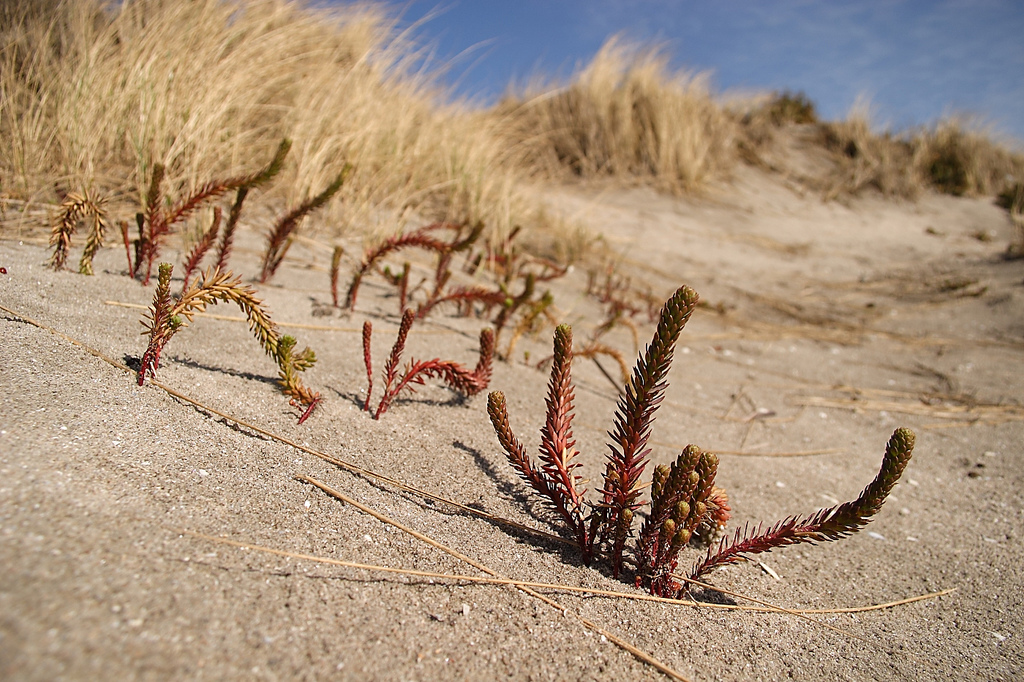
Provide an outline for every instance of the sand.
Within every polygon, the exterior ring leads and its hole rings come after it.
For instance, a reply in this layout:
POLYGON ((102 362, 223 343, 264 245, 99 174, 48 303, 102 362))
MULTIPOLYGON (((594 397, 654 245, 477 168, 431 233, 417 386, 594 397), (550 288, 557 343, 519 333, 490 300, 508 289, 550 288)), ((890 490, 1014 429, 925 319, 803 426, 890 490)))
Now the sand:
MULTIPOLYGON (((227 545, 191 533, 350 562, 477 576, 482 571, 297 479, 308 476, 494 570, 517 579, 631 592, 602 566, 583 567, 570 547, 477 517, 329 463, 310 451, 335 457, 495 515, 558 534, 560 526, 508 467, 488 421, 483 394, 463 401, 432 379, 376 421, 359 409, 366 386, 358 329, 371 318, 378 372, 394 337, 397 302, 379 278, 369 278, 352 315, 327 309, 329 249, 310 241, 297 244, 273 281, 259 290, 278 322, 319 327, 288 328, 320 358, 306 381, 325 395, 323 404, 304 425, 274 387, 275 369, 241 323, 202 317, 168 344, 158 381, 230 418, 209 412, 131 376, 57 334, 25 322, 27 317, 120 362, 142 355, 141 310, 107 303, 148 305, 153 292, 124 276, 124 254, 117 246, 100 252, 94 277, 48 270, 45 243, 7 231, 0 245, 0 304, 15 313, 0 313, 0 674, 4 680, 146 679, 643 680, 667 677, 584 623, 621 638, 692 680, 1018 679, 1022 674, 1024 483, 1021 446, 1024 390, 1024 263, 1000 258, 1013 234, 1004 212, 986 200, 931 196, 905 204, 871 196, 827 203, 753 170, 741 170, 731 182, 700 198, 676 199, 642 189, 566 188, 548 196, 554 208, 580 221, 619 257, 619 271, 662 298, 685 282, 705 300, 682 335, 666 398, 654 426, 652 461, 669 462, 687 442, 722 453, 718 481, 731 495, 734 528, 806 513, 856 496, 877 470, 886 440, 897 425, 917 431, 914 460, 875 522, 843 542, 785 548, 711 574, 713 585, 794 610, 864 606, 953 589, 943 596, 878 611, 813 616, 841 633, 793 615, 690 607, 542 590, 561 610, 513 588, 359 570, 227 545), (308 449, 298 449, 238 424, 245 421, 308 449)), ((531 451, 538 443, 547 375, 531 365, 551 352, 549 328, 518 343, 511 362, 496 363, 491 387, 506 394, 513 427, 531 451)), ((577 361, 577 437, 586 476, 598 485, 617 393, 591 361, 577 361)), ((481 321, 440 313, 413 328, 408 353, 473 363, 481 321)), ((560 319, 571 322, 581 344, 603 318, 579 267, 551 285, 560 319)), ((242 233, 232 267, 249 279, 258 270, 259 225, 242 233)), ((603 339, 635 358, 631 333, 622 326, 603 339)), ((698 592, 705 600, 748 605, 743 599, 698 592)), ((637 317, 640 339, 649 339, 654 325, 637 317)), ((238 310, 219 305, 211 312, 238 317, 238 310)), ((689 550, 683 568, 700 555, 689 550)))

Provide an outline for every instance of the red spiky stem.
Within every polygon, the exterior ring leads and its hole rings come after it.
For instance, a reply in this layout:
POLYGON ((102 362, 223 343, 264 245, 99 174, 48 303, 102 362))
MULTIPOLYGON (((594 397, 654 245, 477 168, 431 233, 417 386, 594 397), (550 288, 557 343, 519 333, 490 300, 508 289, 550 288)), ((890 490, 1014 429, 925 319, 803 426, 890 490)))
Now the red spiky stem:
POLYGON ((233 245, 234 234, 240 219, 243 206, 250 190, 265 184, 274 178, 281 171, 286 157, 290 150, 292 141, 286 138, 281 141, 273 159, 265 168, 251 177, 250 182, 239 187, 219 244, 215 269, 223 271, 227 269, 228 262, 233 245))
POLYGON ((541 469, 535 466, 522 444, 514 434, 509 424, 505 397, 502 392, 496 391, 488 394, 488 412, 493 428, 509 462, 519 475, 557 511, 575 536, 575 540, 580 548, 583 561, 588 565, 593 559, 593 550, 585 524, 574 511, 563 490, 541 469))
POLYGON ((308 405, 298 420, 298 425, 304 423, 312 414, 317 406, 321 403, 322 399, 318 394, 308 405))
MULTIPOLYGON (((153 264, 159 253, 161 244, 175 224, 185 219, 207 201, 216 198, 246 182, 249 176, 243 176, 225 180, 211 181, 201 186, 164 214, 158 210, 148 213, 148 233, 142 243, 142 255, 146 263, 146 273, 143 280, 144 285, 148 285, 153 264)), ((159 196, 159 183, 156 182, 157 196, 159 196)), ((151 211, 157 207, 149 206, 151 211)))
POLYGON ((572 346, 572 328, 564 324, 555 329, 553 362, 546 401, 546 421, 541 431, 540 469, 535 468, 509 427, 503 394, 496 392, 489 396, 488 409, 492 424, 511 464, 527 482, 555 508, 569 527, 581 551, 583 561, 589 565, 593 557, 593 537, 590 532, 583 511, 585 489, 577 489, 581 478, 573 472, 580 464, 574 461, 577 454, 572 432, 574 388, 571 380, 572 346))
POLYGON ((362 332, 363 355, 368 385, 367 383, 366 397, 363 408, 367 413, 370 409, 370 403, 373 386, 373 374, 371 349, 372 327, 372 323, 368 320, 363 323, 362 332))
POLYGON ((486 328, 480 333, 479 352, 479 356, 477 364, 473 372, 476 387, 473 394, 486 389, 490 382, 492 373, 494 350, 495 352, 495 337, 492 329, 486 328))
POLYGON ((505 397, 499 390, 488 394, 488 413, 499 442, 504 450, 510 463, 520 476, 554 505, 565 518, 568 514, 568 510, 563 505, 559 507, 558 502, 559 498, 549 486, 547 481, 540 471, 534 466, 532 460, 527 454, 525 448, 510 428, 505 397))
POLYGON ((209 249, 211 248, 216 238, 219 231, 222 217, 222 212, 220 207, 214 207, 214 213, 211 226, 203 235, 190 252, 184 264, 184 270, 182 290, 183 292, 188 289, 189 281, 192 275, 209 249))
POLYGON ((460 226, 443 222, 438 222, 420 228, 411 233, 397 235, 389 238, 377 246, 369 248, 365 251, 360 267, 355 273, 347 291, 345 306, 351 310, 355 307, 358 291, 365 276, 381 259, 390 253, 406 248, 415 247, 442 254, 446 253, 457 247, 461 247, 462 242, 446 242, 431 236, 433 232, 442 229, 459 229, 460 226))
POLYGON ((121 231, 126 254, 129 276, 131 276, 133 269, 128 222, 123 220, 118 222, 121 231))
POLYGON ((249 188, 243 186, 237 190, 235 201, 231 209, 220 240, 218 246, 214 268, 222 271, 227 269, 228 263, 233 246, 235 231, 239 222, 243 205, 248 194, 249 188))
POLYGON ((663 398, 667 386, 666 377, 672 360, 675 343, 698 302, 699 296, 690 287, 682 286, 664 304, 655 336, 636 366, 617 407, 615 425, 604 479, 602 513, 594 515, 598 523, 604 527, 601 531, 611 533, 613 575, 617 576, 621 571, 624 546, 629 533, 634 511, 642 505, 640 479, 646 465, 648 452, 646 448, 654 415, 663 398))
POLYGON ((500 290, 489 290, 482 287, 457 287, 450 290, 445 294, 424 302, 417 309, 416 313, 418 318, 423 318, 435 308, 443 304, 452 303, 459 305, 477 303, 482 303, 485 309, 489 310, 496 306, 504 304, 510 300, 507 294, 500 290))
POLYGON ((378 419, 387 409, 396 394, 392 392, 392 388, 398 376, 398 368, 405 345, 406 339, 415 318, 414 312, 408 308, 403 314, 396 339, 384 368, 384 377, 383 396, 374 415, 374 419, 378 419))
MULTIPOLYGON (((208 201, 216 198, 233 189, 256 186, 268 181, 279 172, 292 142, 286 139, 281 142, 273 160, 267 167, 251 174, 207 182, 196 189, 184 199, 165 212, 160 210, 162 196, 161 187, 165 174, 165 167, 160 164, 155 164, 148 193, 146 209, 140 224, 147 228, 140 238, 140 245, 135 264, 134 274, 138 276, 142 261, 146 261, 146 271, 142 281, 145 286, 149 283, 154 262, 159 252, 161 243, 174 225, 186 218, 208 201)), ((224 264, 227 252, 221 252, 224 258, 218 257, 218 268, 224 264)), ((239 212, 242 206, 236 201, 239 212)))
POLYGON ((307 215, 323 206, 340 190, 352 169, 352 165, 346 164, 334 181, 319 194, 307 200, 280 217, 274 227, 267 235, 267 244, 264 254, 259 281, 264 284, 273 276, 283 260, 291 243, 291 239, 301 220, 307 215))
POLYGON ((151 250, 157 248, 157 241, 162 235, 164 231, 164 215, 160 210, 161 188, 166 168, 161 164, 156 164, 153 168, 151 179, 147 193, 145 210, 137 215, 140 235, 136 250, 136 257, 133 275, 139 277, 143 260, 146 260, 149 270, 146 274, 144 284, 148 284, 151 275, 152 259, 150 255, 151 250))
POLYGON ((412 360, 403 374, 395 383, 386 385, 374 418, 378 419, 405 388, 412 390, 414 385, 423 385, 427 377, 440 377, 448 387, 468 397, 487 389, 491 375, 494 341, 493 331, 487 328, 481 332, 480 341, 480 355, 475 369, 471 371, 457 362, 438 359, 422 361, 412 360))
POLYGON ((143 322, 149 333, 149 342, 140 362, 140 366, 137 377, 138 385, 143 385, 147 375, 155 378, 155 373, 159 366, 160 355, 164 347, 176 330, 176 326, 171 313, 172 305, 170 294, 170 283, 173 267, 169 264, 162 264, 159 269, 158 284, 151 307, 146 316, 149 322, 143 322))
POLYGON ((573 411, 574 387, 571 380, 571 365, 573 356, 571 326, 563 324, 558 326, 554 333, 554 353, 546 403, 546 421, 541 430, 541 455, 542 469, 566 497, 566 502, 577 525, 582 525, 582 496, 586 490, 577 490, 576 486, 580 478, 573 473, 580 463, 574 461, 576 454, 571 425, 574 416, 573 411))
POLYGON ((778 522, 765 532, 760 525, 752 531, 748 526, 738 530, 731 541, 722 540, 714 551, 710 548, 704 560, 694 566, 690 573, 690 579, 698 579, 715 567, 743 560, 750 555, 766 552, 778 547, 802 543, 814 543, 837 540, 859 531, 879 510, 911 459, 915 442, 914 431, 900 427, 892 435, 887 444, 881 468, 872 482, 866 486, 855 500, 821 510, 808 517, 801 518, 793 516, 778 522))

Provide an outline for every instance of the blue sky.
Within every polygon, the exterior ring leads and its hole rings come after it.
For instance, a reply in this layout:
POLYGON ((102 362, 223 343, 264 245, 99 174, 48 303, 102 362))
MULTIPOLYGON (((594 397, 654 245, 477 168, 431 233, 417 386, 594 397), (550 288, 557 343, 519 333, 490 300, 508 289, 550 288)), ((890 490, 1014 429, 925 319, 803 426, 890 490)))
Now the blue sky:
POLYGON ((795 0, 387 0, 405 27, 433 14, 414 30, 419 42, 432 47, 434 61, 450 65, 446 77, 459 93, 487 102, 501 94, 512 81, 522 82, 534 73, 566 77, 591 58, 608 36, 621 32, 632 40, 662 44, 675 68, 712 72, 715 91, 787 89, 806 92, 826 119, 843 118, 860 94, 870 99, 876 125, 896 130, 931 122, 949 113, 972 113, 1024 149, 1024 4, 1021 0, 868 0, 833 2, 795 0))

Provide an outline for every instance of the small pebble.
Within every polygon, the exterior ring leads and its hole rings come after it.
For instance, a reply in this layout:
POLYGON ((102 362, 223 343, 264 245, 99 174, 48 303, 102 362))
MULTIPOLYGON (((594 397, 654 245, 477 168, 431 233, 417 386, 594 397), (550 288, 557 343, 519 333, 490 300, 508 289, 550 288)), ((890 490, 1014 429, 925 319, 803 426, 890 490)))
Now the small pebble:
POLYGON ((780 577, 771 567, 764 563, 759 561, 758 564, 761 569, 767 574, 773 578, 778 581, 782 579, 780 577))

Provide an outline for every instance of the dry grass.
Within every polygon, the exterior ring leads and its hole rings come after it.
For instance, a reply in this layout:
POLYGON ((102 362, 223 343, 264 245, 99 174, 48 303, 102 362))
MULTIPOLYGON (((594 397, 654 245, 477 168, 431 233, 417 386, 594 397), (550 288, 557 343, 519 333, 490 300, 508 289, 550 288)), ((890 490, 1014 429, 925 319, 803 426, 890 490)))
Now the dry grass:
POLYGON ((548 178, 612 176, 618 180, 646 182, 673 193, 695 190, 728 170, 733 161, 734 124, 712 98, 705 75, 692 75, 670 71, 665 55, 656 50, 632 47, 612 37, 569 85, 558 89, 531 87, 532 94, 507 97, 495 110, 511 122, 509 143, 533 174, 548 178))
POLYGON ((5 3, 0 18, 0 132, 7 143, 0 148, 0 173, 6 195, 50 201, 55 183, 64 188, 98 187, 141 202, 153 164, 167 166, 167 186, 184 192, 212 176, 235 173, 270 155, 284 136, 296 143, 271 196, 279 202, 296 203, 334 179, 347 161, 357 169, 325 217, 338 231, 354 223, 372 231, 378 221, 393 229, 393 217, 407 211, 454 220, 483 220, 500 234, 529 217, 527 203, 518 196, 517 171, 506 161, 491 118, 445 103, 414 44, 379 9, 369 5, 334 10, 310 9, 288 0, 195 1, 136 0, 105 9, 99 0, 25 1, 5 3))
POLYGON ((829 199, 846 194, 857 194, 869 186, 885 195, 904 198, 917 198, 926 185, 915 158, 915 148, 913 143, 887 132, 878 135, 872 131, 870 118, 866 109, 855 109, 846 120, 826 123, 821 126, 822 142, 829 151, 833 153, 836 163, 834 174, 826 183, 825 196, 829 199))
POLYGON ((672 70, 663 51, 628 45, 613 37, 564 88, 533 88, 483 112, 450 100, 418 45, 377 5, 349 5, 331 10, 310 8, 296 0, 139 0, 110 4, 97 0, 13 0, 0 4, 0 190, 6 199, 57 204, 65 191, 101 191, 114 197, 112 209, 142 203, 154 165, 166 166, 169 198, 183 195, 210 178, 235 175, 270 157, 283 137, 295 141, 285 169, 263 198, 275 208, 299 203, 334 179, 348 162, 356 169, 319 221, 332 233, 392 234, 409 221, 485 221, 491 240, 503 240, 517 224, 548 229, 530 230, 524 238, 549 254, 576 255, 579 240, 529 192, 528 181, 603 177, 615 184, 648 184, 672 193, 692 192, 727 174, 737 158, 795 177, 794 170, 765 162, 767 145, 793 123, 821 130, 820 144, 832 152, 833 173, 803 180, 832 198, 872 187, 887 195, 912 198, 929 189, 964 195, 993 195, 1024 179, 1024 157, 955 118, 905 134, 875 133, 864 108, 840 122, 818 123, 812 103, 800 94, 775 94, 739 113, 711 95, 706 77, 672 70))
POLYGON ((948 194, 972 196, 992 196, 1004 191, 1016 182, 1024 181, 1024 155, 1012 152, 981 126, 972 126, 969 121, 957 118, 950 118, 941 121, 918 136, 915 141, 918 146, 918 159, 921 169, 935 189, 948 194))
POLYGON ((804 94, 783 92, 722 101, 723 105, 738 125, 737 150, 744 162, 768 171, 781 173, 830 200, 838 197, 856 195, 871 188, 888 197, 915 199, 925 192, 932 191, 959 196, 993 196, 1007 191, 1024 178, 1024 155, 1014 152, 980 123, 965 118, 953 117, 942 119, 931 126, 897 132, 882 130, 873 122, 870 105, 865 101, 859 101, 844 120, 824 122, 818 118, 813 104, 804 94), (796 168, 779 159, 775 147, 788 128, 791 136, 805 137, 827 152, 825 167, 819 173, 796 168))
POLYGON ((981 127, 959 118, 946 118, 927 128, 900 134, 873 132, 868 109, 858 105, 844 121, 821 124, 823 143, 836 157, 836 172, 829 182, 825 197, 832 198, 841 194, 855 194, 867 187, 873 187, 885 195, 913 199, 928 189, 958 196, 993 196, 1024 177, 1024 156, 1012 152, 981 127))
POLYGON ((769 172, 781 173, 788 177, 801 175, 796 170, 775 159, 780 136, 787 133, 792 137, 792 126, 819 127, 820 121, 814 104, 804 93, 784 91, 767 93, 737 93, 722 98, 721 102, 724 109, 737 125, 736 148, 739 158, 745 163, 769 172))

